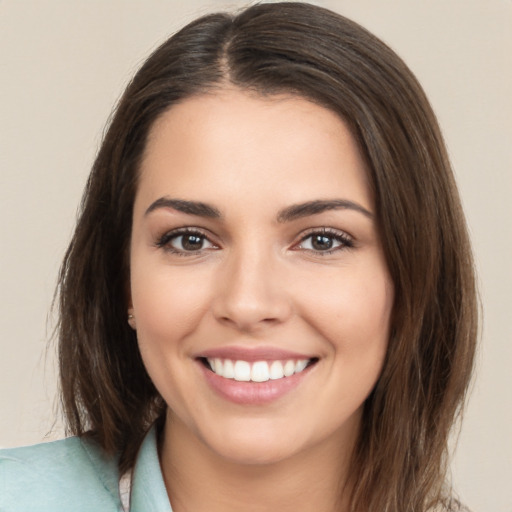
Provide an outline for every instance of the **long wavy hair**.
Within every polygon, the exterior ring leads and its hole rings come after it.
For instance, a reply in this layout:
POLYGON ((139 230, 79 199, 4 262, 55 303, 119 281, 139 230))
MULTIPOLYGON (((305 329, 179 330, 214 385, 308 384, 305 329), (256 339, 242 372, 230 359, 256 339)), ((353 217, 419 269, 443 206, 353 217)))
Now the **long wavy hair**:
POLYGON ((93 436, 108 454, 118 454, 121 471, 131 467, 145 432, 154 421, 162 418, 166 406, 144 368, 133 332, 127 323, 127 291, 129 287, 129 248, 132 213, 140 164, 150 128, 165 111, 186 98, 230 85, 262 95, 292 94, 308 99, 337 113, 349 127, 366 162, 369 180, 376 203, 376 216, 387 264, 396 290, 388 351, 380 378, 365 403, 362 424, 352 463, 353 490, 350 510, 380 512, 424 511, 439 507, 450 510, 445 482, 448 434, 461 412, 473 366, 477 327, 477 305, 472 257, 464 218, 450 165, 437 121, 420 85, 405 64, 389 47, 356 23, 325 9, 303 3, 257 4, 236 14, 211 14, 192 22, 161 45, 135 75, 115 109, 86 186, 77 225, 61 269, 59 283, 59 344, 61 399, 70 433, 93 436))

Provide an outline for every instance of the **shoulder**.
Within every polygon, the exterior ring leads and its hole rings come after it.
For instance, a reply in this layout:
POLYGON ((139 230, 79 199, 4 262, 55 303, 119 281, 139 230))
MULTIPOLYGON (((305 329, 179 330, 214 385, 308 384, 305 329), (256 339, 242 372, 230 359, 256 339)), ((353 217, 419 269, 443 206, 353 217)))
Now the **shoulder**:
POLYGON ((0 508, 1 512, 34 511, 62 512, 72 510, 76 512, 97 510, 108 511, 117 511, 120 507, 118 495, 118 472, 115 458, 107 457, 93 441, 76 437, 20 448, 0 450, 0 508))

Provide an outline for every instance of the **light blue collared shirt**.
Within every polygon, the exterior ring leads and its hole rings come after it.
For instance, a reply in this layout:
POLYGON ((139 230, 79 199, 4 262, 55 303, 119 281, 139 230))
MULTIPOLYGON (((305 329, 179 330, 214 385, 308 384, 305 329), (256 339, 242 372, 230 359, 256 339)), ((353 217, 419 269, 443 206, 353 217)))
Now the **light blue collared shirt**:
MULTIPOLYGON (((26 447, 0 450, 0 512, 119 512, 123 511, 119 490, 119 474, 116 458, 107 457, 98 445, 91 440, 73 437, 63 440, 26 447)), ((131 489, 130 512, 172 512, 160 467, 157 450, 156 429, 153 427, 144 439, 138 454, 133 474, 131 489)))

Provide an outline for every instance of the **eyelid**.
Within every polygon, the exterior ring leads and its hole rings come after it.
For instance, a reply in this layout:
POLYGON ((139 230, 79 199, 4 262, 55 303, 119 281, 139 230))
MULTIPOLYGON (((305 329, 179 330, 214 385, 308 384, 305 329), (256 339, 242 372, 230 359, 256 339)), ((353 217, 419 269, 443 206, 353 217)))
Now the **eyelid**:
MULTIPOLYGON (((206 229, 193 226, 183 226, 165 231, 161 235, 157 236, 154 245, 158 248, 162 249, 170 253, 181 256, 192 256, 200 254, 213 249, 220 249, 219 244, 214 241, 214 237, 206 229), (184 235, 195 235, 207 240, 211 247, 197 249, 196 251, 181 250, 174 247, 170 244, 172 240, 184 235)), ((316 255, 322 256, 331 254, 340 251, 354 248, 355 244, 354 237, 342 230, 329 227, 314 227, 308 229, 301 233, 299 239, 291 245, 291 250, 297 251, 301 250, 316 255), (318 250, 300 247, 306 240, 315 235, 324 236, 335 240, 340 243, 332 248, 324 250, 318 250)))
POLYGON ((161 235, 157 236, 154 245, 159 248, 176 255, 185 256, 192 256, 213 249, 217 249, 219 248, 218 244, 213 241, 211 236, 204 229, 193 226, 182 226, 184 227, 175 228, 164 232, 161 235), (197 251, 188 251, 176 249, 169 244, 174 239, 185 235, 195 235, 203 238, 209 242, 212 246, 212 247, 198 249, 197 251))
POLYGON ((349 249, 353 249, 355 245, 354 238, 344 231, 338 229, 327 227, 320 227, 316 228, 311 228, 302 233, 298 242, 294 243, 291 250, 303 250, 309 253, 321 256, 332 254, 332 253, 349 249), (314 235, 319 235, 328 237, 337 240, 341 244, 331 249, 325 250, 301 249, 300 246, 303 242, 314 235))

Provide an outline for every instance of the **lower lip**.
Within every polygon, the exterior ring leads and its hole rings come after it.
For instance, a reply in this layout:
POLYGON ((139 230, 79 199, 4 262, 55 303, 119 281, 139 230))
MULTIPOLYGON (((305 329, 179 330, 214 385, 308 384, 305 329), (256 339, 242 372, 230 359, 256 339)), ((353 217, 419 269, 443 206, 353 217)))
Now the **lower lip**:
POLYGON ((302 371, 291 376, 259 383, 255 382, 246 382, 223 378, 204 366, 204 363, 199 362, 202 372, 211 388, 219 395, 223 398, 237 404, 248 405, 261 405, 270 403, 281 398, 299 386, 299 385, 308 374, 311 366, 302 371))

